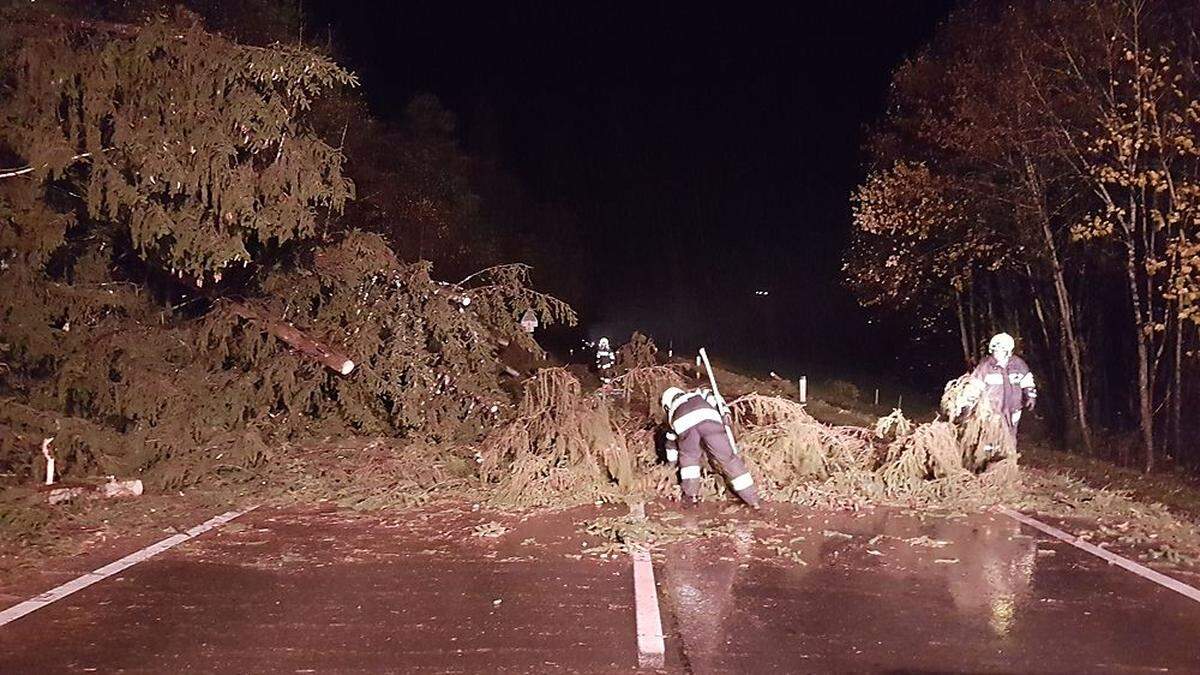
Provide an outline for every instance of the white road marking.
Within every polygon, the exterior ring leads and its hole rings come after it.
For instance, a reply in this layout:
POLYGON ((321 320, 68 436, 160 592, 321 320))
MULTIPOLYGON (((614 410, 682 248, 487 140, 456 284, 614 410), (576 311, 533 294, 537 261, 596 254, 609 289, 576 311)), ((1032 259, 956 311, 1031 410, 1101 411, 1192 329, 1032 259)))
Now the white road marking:
POLYGON ((652 562, 650 554, 647 550, 638 548, 630 552, 633 562, 637 637, 639 657, 639 668, 660 668, 664 666, 665 652, 665 645, 652 562))
POLYGON ((1200 590, 1093 544, 1073 535, 1014 510, 1001 506, 997 511, 1007 516, 1099 557, 1110 563, 1121 567, 1131 572, 1200 603, 1200 590))
POLYGON ((239 511, 230 511, 212 518, 186 531, 167 538, 32 598, 0 611, 0 626, 3 626, 113 575, 117 574, 164 551, 228 522, 257 508, 257 506, 239 511))

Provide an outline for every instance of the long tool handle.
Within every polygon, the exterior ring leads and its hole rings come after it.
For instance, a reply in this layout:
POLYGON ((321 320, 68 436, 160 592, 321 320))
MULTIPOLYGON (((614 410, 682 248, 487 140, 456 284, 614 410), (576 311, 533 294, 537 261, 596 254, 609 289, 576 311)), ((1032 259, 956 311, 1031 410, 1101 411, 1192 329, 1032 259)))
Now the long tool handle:
MULTIPOLYGON (((704 365, 714 395, 723 407, 727 408, 725 401, 721 395, 707 354, 705 348, 700 348, 699 354, 704 365)), ((724 424, 725 432, 734 453, 738 454, 739 450, 730 427, 728 424, 724 424)))

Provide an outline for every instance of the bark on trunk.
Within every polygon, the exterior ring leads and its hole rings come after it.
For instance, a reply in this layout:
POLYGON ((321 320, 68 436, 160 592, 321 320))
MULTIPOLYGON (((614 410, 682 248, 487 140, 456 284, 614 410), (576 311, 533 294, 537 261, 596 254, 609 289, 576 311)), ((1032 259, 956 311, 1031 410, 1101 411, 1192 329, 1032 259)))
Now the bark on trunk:
POLYGON ((1183 322, 1179 317, 1178 309, 1174 312, 1175 334, 1175 342, 1173 370, 1173 386, 1171 416, 1172 440, 1172 451, 1177 462, 1183 459, 1182 425, 1182 346, 1184 338, 1184 327, 1183 322))
POLYGON ((1041 219, 1043 237, 1051 264, 1056 298, 1062 323, 1062 335, 1064 343, 1065 364, 1077 421, 1077 426, 1086 451, 1090 454, 1093 450, 1092 437, 1088 414, 1087 398, 1082 366, 1081 352, 1074 324, 1074 309, 1065 282, 1065 275, 1054 238, 1047 219, 1043 213, 1041 219))
POLYGON ((956 308, 958 321, 960 330, 961 345, 963 352, 964 362, 969 368, 972 361, 972 355, 970 346, 971 342, 969 337, 961 292, 956 291, 956 308))
POLYGON ((355 364, 351 359, 330 349, 323 344, 308 337, 289 323, 274 318, 250 306, 235 302, 230 302, 231 309, 237 315, 258 325, 264 330, 282 341, 294 349, 318 361, 332 370, 342 375, 348 375, 354 370, 355 364))
POLYGON ((1132 326, 1136 342, 1138 387, 1138 414, 1144 454, 1144 468, 1146 472, 1153 471, 1155 458, 1153 428, 1153 411, 1151 385, 1149 370, 1149 352, 1146 335, 1143 329, 1142 301, 1137 274, 1137 264, 1133 241, 1127 243, 1126 267, 1127 279, 1131 296, 1132 326))
POLYGON ((967 295, 967 321, 971 350, 971 357, 968 362, 973 362, 977 356, 975 352, 979 344, 978 315, 975 305, 975 291, 972 287, 972 292, 967 295))

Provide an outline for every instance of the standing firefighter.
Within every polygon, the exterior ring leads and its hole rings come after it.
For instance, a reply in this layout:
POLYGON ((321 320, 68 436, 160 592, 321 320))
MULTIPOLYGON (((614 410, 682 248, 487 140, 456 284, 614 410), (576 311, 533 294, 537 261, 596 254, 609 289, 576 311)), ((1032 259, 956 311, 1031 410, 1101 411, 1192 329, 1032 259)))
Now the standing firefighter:
POLYGON ((733 490, 750 508, 759 509, 760 502, 753 480, 742 458, 737 455, 727 435, 725 426, 728 413, 722 414, 723 403, 708 389, 686 391, 672 386, 664 392, 661 400, 670 429, 667 433, 666 451, 668 461, 678 460, 684 508, 689 507, 699 502, 702 455, 706 449, 712 464, 719 468, 729 480, 733 490))
POLYGON ((1033 410, 1036 403, 1037 393, 1033 376, 1027 364, 1019 357, 1013 354, 1015 347, 1014 339, 1006 333, 994 335, 989 344, 990 356, 983 359, 973 371, 971 384, 976 396, 982 394, 988 397, 992 410, 1001 415, 1015 443, 1019 423, 1023 410, 1033 410))
POLYGON ((608 337, 601 337, 598 344, 595 356, 595 363, 598 375, 604 384, 610 383, 613 377, 613 371, 616 361, 615 353, 611 349, 608 337))

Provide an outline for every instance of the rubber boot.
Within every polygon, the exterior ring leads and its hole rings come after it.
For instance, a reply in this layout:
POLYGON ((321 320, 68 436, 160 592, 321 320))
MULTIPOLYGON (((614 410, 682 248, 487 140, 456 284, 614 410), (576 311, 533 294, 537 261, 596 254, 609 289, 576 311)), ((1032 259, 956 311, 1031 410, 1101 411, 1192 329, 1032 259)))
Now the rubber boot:
POLYGON ((761 510, 761 502, 756 487, 753 486, 745 490, 734 492, 746 506, 754 510, 761 510))

